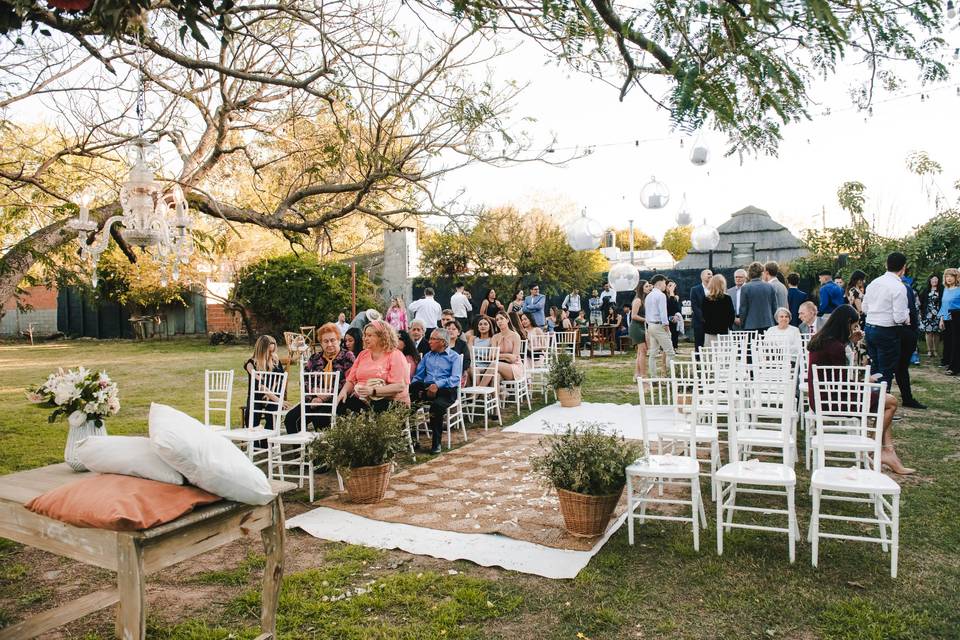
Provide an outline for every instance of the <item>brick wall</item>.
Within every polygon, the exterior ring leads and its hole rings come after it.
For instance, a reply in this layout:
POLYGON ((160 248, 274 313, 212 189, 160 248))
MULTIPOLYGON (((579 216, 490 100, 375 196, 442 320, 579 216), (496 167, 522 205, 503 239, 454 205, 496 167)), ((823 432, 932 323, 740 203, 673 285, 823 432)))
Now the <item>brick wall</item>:
POLYGON ((212 333, 224 331, 236 333, 241 325, 241 320, 238 314, 227 311, 222 303, 212 303, 208 301, 207 306, 207 329, 208 333, 212 333))
POLYGON ((0 335, 18 336, 33 323, 35 336, 47 336, 57 331, 57 289, 44 287, 29 287, 20 298, 21 302, 32 307, 31 311, 22 312, 17 310, 17 301, 13 298, 6 301, 3 306, 3 316, 0 320, 0 335))

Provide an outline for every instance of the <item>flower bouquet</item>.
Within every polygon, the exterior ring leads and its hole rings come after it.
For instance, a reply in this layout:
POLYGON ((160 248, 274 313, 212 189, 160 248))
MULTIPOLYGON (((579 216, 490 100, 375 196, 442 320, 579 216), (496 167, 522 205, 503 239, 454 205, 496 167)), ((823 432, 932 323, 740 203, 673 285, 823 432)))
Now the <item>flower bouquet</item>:
POLYGON ((103 372, 98 373, 81 368, 64 372, 63 368, 50 375, 42 385, 27 391, 27 398, 32 402, 54 409, 47 419, 51 423, 61 416, 66 416, 69 427, 67 443, 65 450, 65 460, 74 470, 81 471, 86 470, 77 458, 77 446, 82 440, 91 435, 105 435, 104 417, 115 415, 119 412, 120 404, 117 385, 103 372))

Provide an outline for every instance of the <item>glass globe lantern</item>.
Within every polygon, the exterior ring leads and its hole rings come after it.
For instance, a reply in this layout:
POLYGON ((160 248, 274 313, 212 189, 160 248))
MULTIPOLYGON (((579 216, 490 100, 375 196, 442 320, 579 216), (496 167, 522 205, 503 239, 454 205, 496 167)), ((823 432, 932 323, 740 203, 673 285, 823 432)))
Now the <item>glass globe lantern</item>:
POLYGON ((692 215, 689 211, 686 199, 686 195, 684 194, 681 205, 676 217, 676 222, 678 226, 686 226, 691 224, 692 220, 692 215))
POLYGON ((615 291, 630 291, 635 289, 638 284, 640 279, 637 267, 627 262, 621 262, 612 266, 608 274, 608 282, 615 291))
POLYGON ((716 249, 719 244, 720 238, 718 230, 704 222, 704 224, 695 228, 692 232, 691 237, 691 242, 694 249, 698 251, 712 251, 716 249))
POLYGON ((597 248, 601 240, 603 233, 603 228, 600 223, 593 219, 588 217, 584 208, 579 216, 567 225, 565 230, 568 243, 572 248, 578 251, 589 250, 597 248))
POLYGON ((655 177, 651 177, 651 180, 641 189, 640 196, 642 205, 646 208, 654 210, 666 207, 670 199, 670 195, 669 190, 664 183, 657 181, 655 177))

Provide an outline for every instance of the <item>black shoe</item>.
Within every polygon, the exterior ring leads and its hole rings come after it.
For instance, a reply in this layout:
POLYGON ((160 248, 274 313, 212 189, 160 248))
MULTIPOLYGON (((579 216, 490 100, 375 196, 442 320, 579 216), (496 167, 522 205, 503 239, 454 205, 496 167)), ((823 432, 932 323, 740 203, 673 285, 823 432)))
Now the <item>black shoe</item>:
POLYGON ((915 400, 908 402, 904 402, 901 406, 908 408, 917 409, 927 409, 927 406, 915 400))
POLYGON ((432 448, 430 451, 431 454, 439 454, 442 452, 442 448, 439 446, 432 448))

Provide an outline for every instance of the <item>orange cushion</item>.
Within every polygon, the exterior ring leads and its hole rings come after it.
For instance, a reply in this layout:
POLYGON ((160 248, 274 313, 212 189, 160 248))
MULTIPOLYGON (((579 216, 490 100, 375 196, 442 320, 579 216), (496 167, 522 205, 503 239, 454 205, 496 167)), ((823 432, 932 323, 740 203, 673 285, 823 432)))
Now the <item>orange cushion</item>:
POLYGON ((80 527, 105 529, 119 531, 132 531, 146 529, 171 521, 191 511, 197 506, 219 501, 220 497, 192 486, 176 485, 129 476, 110 474, 93 474, 77 481, 58 487, 33 499, 24 506, 33 512, 80 527))

